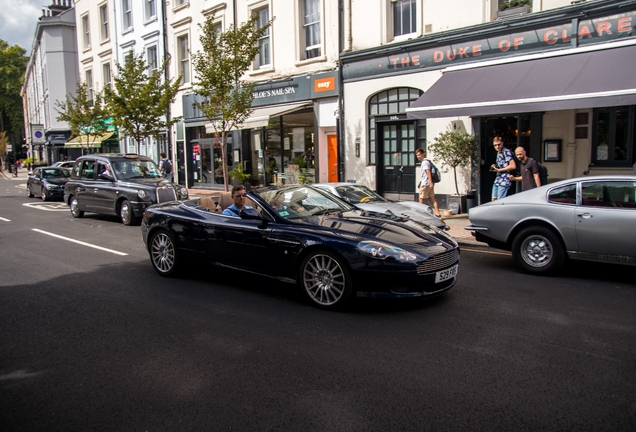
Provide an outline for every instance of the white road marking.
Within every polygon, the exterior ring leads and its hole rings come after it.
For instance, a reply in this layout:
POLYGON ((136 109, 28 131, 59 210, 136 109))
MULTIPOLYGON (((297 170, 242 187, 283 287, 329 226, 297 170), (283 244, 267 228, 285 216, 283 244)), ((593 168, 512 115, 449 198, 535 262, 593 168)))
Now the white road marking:
POLYGON ((33 231, 48 235, 57 238, 71 242, 86 246, 111 253, 122 256, 126 256, 129 254, 110 249, 90 244, 66 237, 51 233, 42 230, 36 229, 32 229, 33 231))
POLYGON ((0 217, 0 220, 7 222, 11 222, 11 220, 4 218, 0 217))
POLYGON ((58 211, 56 212, 65 211, 69 212, 69 206, 62 202, 54 203, 50 203, 34 202, 32 203, 23 203, 23 205, 32 208, 49 211, 58 211))

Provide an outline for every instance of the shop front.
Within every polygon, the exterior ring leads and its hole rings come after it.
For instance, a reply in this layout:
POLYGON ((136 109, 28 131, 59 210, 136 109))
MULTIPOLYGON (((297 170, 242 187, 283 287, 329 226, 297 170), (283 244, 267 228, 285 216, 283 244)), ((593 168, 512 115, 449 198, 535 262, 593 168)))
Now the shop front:
POLYGON ((65 148, 66 141, 68 142, 71 131, 64 131, 62 132, 50 132, 46 134, 46 142, 44 146, 45 154, 44 159, 48 165, 50 165, 56 162, 66 160, 72 160, 68 158, 68 152, 65 148))
POLYGON ((82 134, 72 139, 64 144, 64 149, 67 153, 68 160, 74 160, 84 154, 101 153, 119 153, 119 134, 115 131, 110 131, 99 134, 82 134))
MULTIPOLYGON (((239 168, 250 176, 250 184, 254 187, 274 184, 293 183, 311 183, 328 178, 330 163, 337 175, 338 151, 336 134, 337 88, 335 71, 258 84, 254 88, 253 112, 243 123, 240 130, 232 130, 227 137, 226 160, 229 172, 239 168)), ((183 97, 185 138, 179 145, 184 149, 177 154, 189 155, 184 174, 189 188, 224 189, 221 137, 215 132, 214 125, 206 121, 197 106, 203 99, 197 95, 187 95, 183 97)))
MULTIPOLYGON (((480 202, 488 201, 494 177, 487 168, 496 160, 492 142, 494 135, 503 135, 505 145, 513 151, 518 146, 523 146, 529 155, 548 167, 550 181, 584 175, 631 172, 636 156, 636 76, 631 72, 636 65, 636 4, 631 3, 619 9, 610 2, 602 1, 593 5, 575 6, 506 21, 506 28, 497 22, 481 26, 477 29, 460 29, 445 33, 443 42, 432 35, 421 40, 398 44, 380 56, 368 52, 343 55, 344 98, 347 127, 363 122, 367 125, 346 146, 347 154, 358 154, 358 146, 363 147, 362 156, 347 158, 347 180, 368 182, 386 195, 391 194, 392 174, 385 168, 392 165, 402 172, 409 170, 410 160, 394 165, 391 161, 403 156, 403 149, 410 149, 411 129, 418 147, 424 147, 447 129, 463 129, 477 136, 480 143, 480 154, 471 167, 460 170, 460 193, 477 190, 480 202), (400 100, 389 100, 391 91, 400 91, 404 82, 422 93, 404 109, 399 106, 400 100), (374 116, 372 109, 374 98, 387 92, 387 112, 374 116), (523 32, 508 31, 523 21, 523 32)), ((455 191, 453 175, 446 175, 436 187, 436 193, 443 205, 455 191)), ((443 161, 437 161, 434 154, 429 154, 435 163, 443 166, 443 161)), ((413 185, 418 177, 416 167, 413 185)))

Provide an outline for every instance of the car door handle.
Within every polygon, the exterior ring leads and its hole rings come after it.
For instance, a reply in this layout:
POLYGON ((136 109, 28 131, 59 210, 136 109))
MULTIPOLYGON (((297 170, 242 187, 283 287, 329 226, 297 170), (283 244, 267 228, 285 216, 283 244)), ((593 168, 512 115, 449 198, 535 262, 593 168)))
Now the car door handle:
POLYGON ((593 215, 589 213, 580 213, 576 216, 586 219, 589 219, 593 217, 593 215))
POLYGON ((94 188, 94 192, 98 192, 99 189, 98 188, 94 188))
POLYGON ((402 165, 399 169, 400 172, 403 172, 403 167, 402 165))

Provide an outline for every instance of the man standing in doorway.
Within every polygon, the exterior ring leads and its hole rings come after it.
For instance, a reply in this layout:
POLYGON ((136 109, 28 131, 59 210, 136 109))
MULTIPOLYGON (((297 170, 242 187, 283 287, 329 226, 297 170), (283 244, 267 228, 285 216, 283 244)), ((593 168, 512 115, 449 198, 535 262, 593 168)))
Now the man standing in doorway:
POLYGON ((496 176, 492 191, 492 201, 506 197, 508 190, 512 183, 509 177, 509 174, 516 169, 516 164, 511 151, 503 145, 503 140, 501 136, 494 136, 493 144, 497 153, 496 163, 491 166, 490 170, 496 173, 496 176))
POLYGON ((419 161, 421 161, 421 178, 418 185, 419 191, 419 202, 424 204, 424 200, 428 198, 433 205, 435 216, 439 218, 440 214, 437 201, 434 194, 434 184, 432 179, 431 166, 431 162, 426 157, 426 153, 423 149, 419 148, 416 151, 416 156, 419 161))
POLYGON ((522 181, 522 191, 530 190, 530 189, 541 186, 540 173, 539 167, 537 163, 534 159, 527 156, 526 151, 523 147, 520 146, 515 149, 515 156, 519 161, 521 166, 519 168, 520 172, 520 176, 509 175, 509 179, 512 181, 522 181))

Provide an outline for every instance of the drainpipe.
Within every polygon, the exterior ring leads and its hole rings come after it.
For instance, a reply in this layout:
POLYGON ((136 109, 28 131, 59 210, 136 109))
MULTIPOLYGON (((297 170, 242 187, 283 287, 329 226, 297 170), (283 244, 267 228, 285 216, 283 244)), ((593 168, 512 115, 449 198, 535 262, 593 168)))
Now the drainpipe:
MULTIPOLYGON (((163 56, 164 60, 171 57, 168 51, 167 20, 167 13, 166 2, 165 0, 161 0, 162 25, 163 41, 163 56)), ((173 182, 174 180, 175 167, 177 174, 177 183, 178 181, 179 166, 176 162, 176 150, 172 144, 172 126, 168 127, 167 137, 168 153, 171 157, 173 168, 173 182)), ((164 71, 164 77, 166 83, 170 80, 169 67, 166 67, 164 71)), ((171 119, 171 104, 167 106, 166 119, 169 123, 171 119)), ((184 152, 184 158, 185 156, 185 150, 184 152)))
MULTIPOLYGON (((338 181, 345 181, 345 163, 344 163, 346 154, 345 150, 346 140, 346 135, 344 132, 344 99, 343 76, 343 66, 340 58, 338 61, 338 90, 338 107, 337 130, 338 152, 338 181)), ((339 57, 342 53, 344 48, 344 0, 338 0, 339 15, 338 24, 338 47, 339 57)), ((349 9, 349 23, 350 21, 350 7, 349 9)), ((351 38, 351 34, 349 30, 349 39, 351 38)), ((349 7, 351 1, 349 0, 349 7)))

